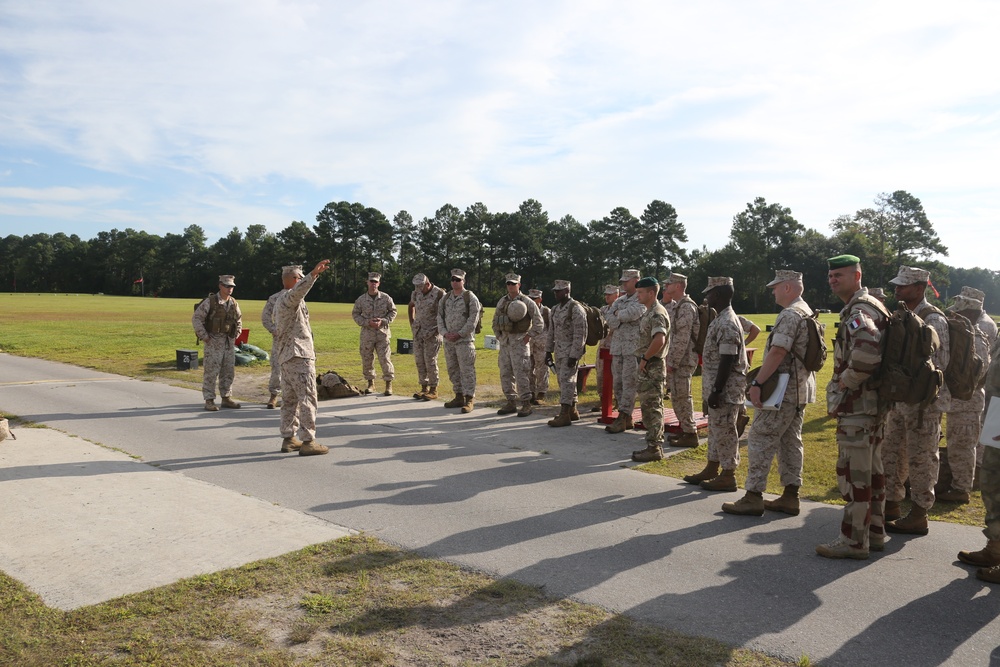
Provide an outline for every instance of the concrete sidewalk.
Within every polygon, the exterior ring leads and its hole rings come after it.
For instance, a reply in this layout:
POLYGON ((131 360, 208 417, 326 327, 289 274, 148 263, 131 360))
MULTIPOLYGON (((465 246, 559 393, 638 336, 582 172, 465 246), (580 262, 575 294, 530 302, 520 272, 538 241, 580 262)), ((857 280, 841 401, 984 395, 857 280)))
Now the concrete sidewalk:
MULTIPOLYGON (((935 522, 926 538, 894 538, 868 561, 832 561, 815 556, 814 546, 835 537, 843 511, 838 507, 805 501, 800 516, 735 517, 721 513, 720 505, 742 493, 711 494, 677 480, 629 470, 628 453, 642 446, 639 433, 608 434, 590 419, 562 429, 547 428, 544 413, 521 419, 481 407, 468 415, 405 397, 368 396, 320 403, 318 438, 332 448, 329 456, 307 457, 279 453, 276 411, 245 403, 242 410, 205 413, 199 392, 51 363, 0 355, 0 409, 131 453, 148 463, 118 462, 160 469, 143 475, 110 474, 113 479, 167 474, 224 488, 262 510, 276 505, 372 535, 423 554, 544 587, 551 595, 572 597, 672 629, 762 651, 794 661, 803 655, 823 665, 1000 665, 1000 590, 975 579, 974 571, 956 562, 957 550, 982 546, 984 539, 979 528, 935 522)), ((60 458, 50 445, 31 452, 34 464, 54 486, 75 484, 81 477, 60 475, 60 458)), ((150 500, 180 511, 204 511, 179 491, 150 500)), ((0 476, 10 466, 0 443, 0 476)), ((3 547, 25 562, 14 540, 3 547)), ((249 521, 256 510, 244 509, 239 521, 249 521)), ((96 562, 92 577, 104 575, 96 562)))

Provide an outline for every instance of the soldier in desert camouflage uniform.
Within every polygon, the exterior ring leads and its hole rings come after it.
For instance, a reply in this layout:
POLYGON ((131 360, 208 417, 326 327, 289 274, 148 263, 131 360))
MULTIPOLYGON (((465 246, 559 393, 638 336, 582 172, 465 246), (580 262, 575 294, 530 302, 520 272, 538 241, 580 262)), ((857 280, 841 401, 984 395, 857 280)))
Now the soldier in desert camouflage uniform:
POLYGON ((446 408, 460 407, 463 413, 470 413, 474 408, 474 400, 476 388, 476 369, 475 330, 482 308, 477 296, 465 287, 465 270, 453 269, 451 273, 451 282, 452 290, 441 299, 438 308, 438 330, 443 334, 446 361, 449 377, 455 392, 455 398, 445 403, 446 408))
POLYGON ((877 373, 881 364, 880 340, 888 324, 888 313, 880 302, 870 296, 861 283, 862 276, 860 259, 851 254, 830 258, 828 280, 834 294, 845 302, 834 346, 834 367, 832 377, 827 387, 827 408, 830 415, 837 418, 836 436, 838 448, 837 477, 839 489, 846 503, 838 537, 833 542, 816 546, 817 554, 830 558, 868 559, 870 550, 883 550, 885 538, 883 515, 885 495, 885 483, 881 455, 886 406, 879 398, 878 391, 869 380, 877 373))
POLYGON ((549 341, 552 335, 550 313, 550 308, 542 304, 542 291, 535 289, 531 289, 528 295, 535 303, 538 308, 543 321, 543 331, 532 341, 531 350, 531 371, 529 379, 530 390, 532 394, 531 405, 540 405, 545 398, 549 383, 549 369, 545 362, 549 341))
POLYGON ((637 269, 625 269, 619 281, 625 293, 616 299, 609 308, 606 317, 608 326, 613 335, 610 346, 614 392, 618 411, 615 421, 604 428, 609 433, 619 433, 633 427, 632 413, 634 408, 637 388, 638 370, 637 359, 634 354, 638 337, 638 322, 646 310, 638 301, 635 286, 641 276, 637 269))
POLYGON ((375 272, 368 273, 368 290, 355 301, 351 316, 361 329, 359 346, 363 369, 363 376, 367 380, 366 395, 374 392, 374 357, 377 356, 382 371, 385 384, 384 396, 392 396, 392 382, 394 378, 394 367, 391 360, 390 342, 391 334, 389 326, 396 317, 397 310, 391 296, 379 290, 381 275, 375 272))
POLYGON ((412 280, 414 287, 408 306, 408 315, 413 337, 413 351, 421 390, 413 394, 413 398, 428 401, 436 399, 439 380, 438 356, 443 338, 438 330, 437 321, 437 312, 439 303, 446 293, 442 288, 434 286, 428 277, 421 273, 417 273, 412 280))
POLYGON ((644 277, 637 282, 637 296, 646 311, 639 321, 639 340, 634 354, 639 358, 638 383, 638 395, 643 423, 646 429, 646 449, 632 452, 632 461, 645 462, 663 459, 663 390, 665 370, 665 357, 670 335, 670 321, 666 308, 656 299, 660 284, 654 277, 644 277))
MULTIPOLYGON (((598 396, 603 400, 604 371, 605 361, 601 355, 601 350, 607 350, 606 354, 610 354, 610 346, 613 335, 609 328, 609 334, 601 339, 597 347, 595 364, 596 374, 596 383, 598 396)), ((600 311, 604 316, 606 320, 610 307, 618 297, 620 293, 618 286, 609 284, 604 286, 604 293, 605 305, 600 307, 600 311)), ((592 412, 600 412, 602 408, 599 405, 592 408, 592 412)), ((614 398, 612 395, 612 405, 614 405, 614 398)))
MULTIPOLYGON (((935 499, 934 489, 939 473, 939 447, 942 414, 950 409, 950 393, 946 385, 942 384, 935 402, 927 407, 902 403, 896 403, 889 412, 886 423, 883 457, 886 480, 886 528, 889 532, 919 535, 926 535, 928 531, 927 511, 933 506, 935 499), (908 477, 910 482, 911 509, 907 517, 899 518, 899 504, 905 496, 904 484, 908 477)), ((929 272, 923 269, 901 266, 897 276, 889 282, 895 285, 895 297, 936 331, 940 340, 940 346, 933 358, 935 366, 943 372, 947 368, 950 356, 948 323, 945 315, 926 301, 925 294, 929 280, 929 272)))
POLYGON ((286 290, 282 289, 269 297, 262 311, 261 318, 262 325, 272 337, 272 345, 270 355, 271 370, 268 387, 270 396, 266 405, 267 409, 274 409, 277 405, 281 384, 280 365, 275 358, 276 344, 274 337, 277 332, 277 326, 274 317, 274 311, 276 303, 286 290))
POLYGON ((551 321, 553 332, 547 352, 547 363, 554 364, 556 374, 559 382, 561 411, 557 417, 547 422, 549 426, 556 427, 568 426, 580 418, 576 407, 577 399, 577 382, 578 364, 586 349, 587 323, 586 313, 581 305, 570 297, 571 282, 563 280, 556 280, 553 289, 557 303, 551 310, 551 321))
POLYGON ((232 387, 235 377, 235 341, 242 332, 242 314, 238 303, 231 296, 235 286, 234 275, 220 275, 219 280, 219 291, 215 294, 211 294, 198 305, 192 317, 192 324, 198 339, 204 343, 203 397, 205 401, 205 410, 218 411, 218 407, 214 402, 217 381, 222 407, 231 408, 241 408, 240 404, 231 398, 232 387))
POLYGON ((301 265, 283 266, 282 279, 286 291, 278 300, 275 310, 277 328, 275 357, 281 365, 282 391, 283 395, 280 430, 283 438, 281 452, 297 451, 303 456, 326 454, 330 450, 325 446, 315 442, 317 395, 314 345, 308 310, 304 299, 315 283, 317 277, 329 267, 330 260, 321 260, 309 274, 303 276, 301 265))
POLYGON ((671 298, 671 308, 668 312, 670 317, 672 329, 666 360, 667 378, 672 405, 682 433, 669 436, 669 444, 680 447, 697 447, 699 443, 696 424, 693 415, 694 409, 691 391, 692 377, 698 365, 698 354, 694 348, 695 340, 698 336, 700 324, 697 303, 686 293, 687 285, 687 276, 673 272, 664 282, 664 292, 671 298))
POLYGON ((536 304, 520 292, 521 275, 509 272, 505 277, 507 293, 499 301, 495 309, 492 326, 498 342, 498 361, 502 389, 507 399, 507 403, 497 411, 498 416, 517 412, 517 417, 525 417, 532 413, 530 400, 533 396, 529 380, 532 341, 544 331, 544 323, 536 304), (517 301, 524 304, 526 311, 524 316, 517 320, 510 316, 509 306, 517 301), (515 403, 519 398, 521 406, 519 411, 515 403))
POLYGON ((802 297, 802 273, 780 269, 767 287, 772 288, 776 302, 782 309, 766 342, 761 367, 748 392, 749 398, 757 410, 748 438, 748 455, 749 461, 745 496, 734 503, 724 503, 722 509, 726 513, 761 516, 768 509, 792 515, 799 515, 798 491, 802 481, 803 459, 802 428, 805 405, 816 401, 816 375, 803 366, 809 339, 809 333, 804 320, 812 315, 812 310, 802 297), (778 410, 762 410, 761 387, 776 374, 788 373, 789 381, 778 410), (775 453, 777 453, 779 477, 784 489, 782 496, 774 501, 765 501, 762 496, 775 453))
POLYGON ((708 304, 719 313, 709 326, 706 335, 703 353, 703 397, 708 407, 709 436, 706 468, 699 473, 684 478, 688 483, 698 484, 704 489, 714 491, 736 491, 735 470, 739 462, 737 420, 745 399, 746 374, 748 366, 742 329, 731 305, 734 289, 732 277, 710 277, 706 290, 708 304))

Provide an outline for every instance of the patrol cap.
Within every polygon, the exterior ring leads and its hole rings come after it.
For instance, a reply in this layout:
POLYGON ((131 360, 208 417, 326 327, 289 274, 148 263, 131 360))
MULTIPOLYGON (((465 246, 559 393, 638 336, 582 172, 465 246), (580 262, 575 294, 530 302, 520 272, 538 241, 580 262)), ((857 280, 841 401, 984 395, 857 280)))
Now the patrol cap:
POLYGON ((529 298, 534 299, 538 299, 542 298, 543 294, 541 290, 535 289, 531 289, 528 293, 529 298))
POLYGON ((608 295, 612 294, 617 295, 620 293, 620 288, 616 285, 608 284, 604 286, 603 294, 608 295))
POLYGON ((640 279, 640 271, 636 269, 626 269, 622 271, 622 275, 619 282, 625 282, 632 279, 640 279))
POLYGON ((955 312, 967 310, 982 310, 984 305, 982 301, 965 296, 957 295, 954 302, 948 309, 949 310, 955 312))
POLYGON ((672 273, 661 283, 665 285, 680 283, 686 283, 688 279, 686 275, 678 273, 672 273))
POLYGON ((650 276, 647 276, 642 278, 637 282, 636 287, 639 288, 651 288, 653 287, 658 288, 660 284, 658 280, 654 277, 650 276))
POLYGON ((860 263, 860 258, 854 255, 846 254, 836 256, 828 259, 828 265, 829 269, 837 269, 856 265, 860 263))
POLYGON ((766 287, 773 287, 781 283, 788 281, 793 281, 802 282, 802 273, 790 270, 776 270, 775 277, 771 282, 767 283, 766 287))
POLYGON ((900 266, 897 276, 890 280, 890 284, 902 286, 918 283, 928 283, 930 276, 929 271, 915 267, 900 266))
POLYGON ((505 283, 515 283, 520 284, 521 280, 521 276, 515 273, 507 273, 505 276, 505 283))
POLYGON ((724 286, 734 286, 733 278, 724 276, 722 277, 709 277, 708 284, 706 288, 701 293, 706 293, 717 287, 724 286))
POLYGON ((300 278, 304 277, 302 265, 287 265, 282 267, 282 276, 289 276, 294 275, 300 278))
POLYGON ((464 280, 466 276, 466 272, 461 269, 456 268, 451 270, 450 274, 452 277, 456 277, 460 278, 464 280))
POLYGON ((219 275, 219 284, 230 287, 235 287, 235 281, 233 275, 219 275))
POLYGON ((381 278, 381 274, 377 272, 369 272, 368 275, 368 280, 370 281, 374 281, 378 282, 381 278))
POLYGON ((985 301, 985 292, 975 288, 967 286, 963 286, 961 289, 960 296, 966 297, 981 301, 985 301))
POLYGON ((416 286, 421 286, 430 281, 426 277, 424 273, 418 273, 412 278, 412 283, 416 286))
POLYGON ((555 280, 554 282, 553 291, 566 290, 571 290, 571 282, 566 280, 555 280))
POLYGON ((877 287, 875 288, 869 288, 868 291, 869 295, 879 299, 885 299, 886 296, 882 288, 877 287))

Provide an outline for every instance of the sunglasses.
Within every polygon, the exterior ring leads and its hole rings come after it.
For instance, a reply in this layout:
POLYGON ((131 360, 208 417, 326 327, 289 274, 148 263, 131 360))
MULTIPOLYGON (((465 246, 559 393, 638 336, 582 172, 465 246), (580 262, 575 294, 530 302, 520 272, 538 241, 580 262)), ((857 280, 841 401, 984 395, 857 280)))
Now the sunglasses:
POLYGON ((463 278, 457 277, 452 277, 451 280, 451 282, 459 282, 463 281, 463 278))
POLYGON ((371 279, 367 282, 377 284, 380 282, 377 280, 371 279))

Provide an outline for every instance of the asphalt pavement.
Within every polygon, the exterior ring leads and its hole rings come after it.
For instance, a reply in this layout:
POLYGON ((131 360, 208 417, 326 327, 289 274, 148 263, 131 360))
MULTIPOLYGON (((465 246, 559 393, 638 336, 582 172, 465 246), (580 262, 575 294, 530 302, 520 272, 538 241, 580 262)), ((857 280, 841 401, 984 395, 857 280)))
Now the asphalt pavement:
POLYGON ((805 501, 800 516, 736 517, 722 514, 720 504, 743 493, 709 493, 677 480, 630 470, 629 453, 643 446, 638 432, 609 435, 587 415, 571 428, 549 429, 541 413, 522 419, 479 407, 469 415, 406 397, 368 396, 320 403, 318 439, 332 447, 328 456, 308 457, 279 453, 278 412, 247 402, 242 409, 205 413, 200 392, 60 364, 0 354, 0 409, 55 430, 18 429, 18 440, 0 443, 0 570, 26 583, 54 607, 72 608, 280 553, 359 530, 417 552, 544 587, 551 595, 568 596, 663 626, 796 660, 804 655, 823 665, 1000 665, 1000 589, 983 583, 955 559, 958 549, 979 548, 985 540, 978 528, 934 522, 927 537, 889 539, 886 550, 867 561, 832 561, 815 556, 814 546, 835 538, 842 513, 838 507, 805 501), (73 572, 61 572, 51 564, 67 554, 82 564, 73 572))

